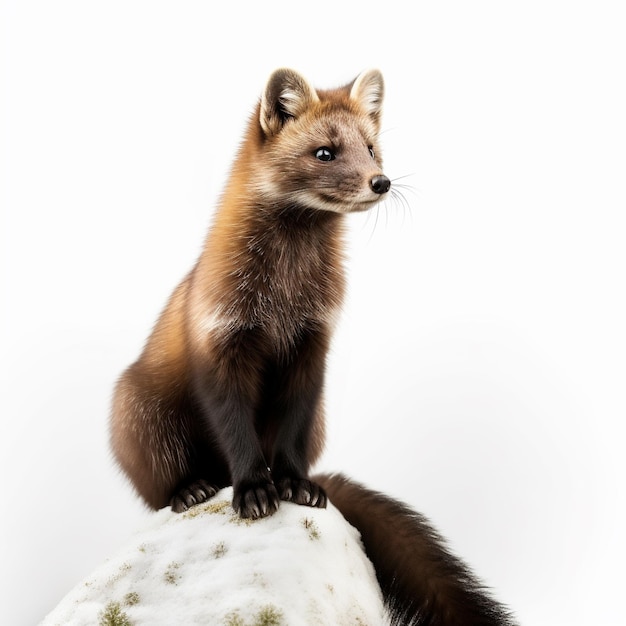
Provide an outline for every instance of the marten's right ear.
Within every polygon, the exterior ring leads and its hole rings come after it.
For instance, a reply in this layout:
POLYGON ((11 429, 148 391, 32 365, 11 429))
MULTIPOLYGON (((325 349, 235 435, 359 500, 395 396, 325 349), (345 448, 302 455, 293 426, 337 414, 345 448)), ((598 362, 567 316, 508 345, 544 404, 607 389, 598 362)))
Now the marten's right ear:
POLYGON ((260 113, 260 123, 264 132, 268 137, 277 134, 282 128, 287 120, 297 117, 313 103, 319 100, 316 92, 301 75, 291 69, 278 69, 270 76, 261 100, 260 113))

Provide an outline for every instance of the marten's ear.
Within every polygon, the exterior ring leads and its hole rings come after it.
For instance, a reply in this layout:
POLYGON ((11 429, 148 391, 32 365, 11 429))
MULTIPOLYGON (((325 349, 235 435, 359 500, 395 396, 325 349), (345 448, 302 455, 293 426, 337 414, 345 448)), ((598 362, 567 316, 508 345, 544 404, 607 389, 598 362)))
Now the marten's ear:
POLYGON ((379 70, 371 69, 363 72, 356 78, 351 87, 350 94, 350 98, 357 101, 364 110, 374 121, 379 126, 382 109, 382 104, 384 93, 384 83, 382 75, 379 70))
POLYGON ((288 119, 297 117, 314 102, 319 100, 316 92, 301 75, 291 69, 278 69, 270 76, 261 99, 260 114, 260 124, 265 134, 269 136, 277 134, 288 119))

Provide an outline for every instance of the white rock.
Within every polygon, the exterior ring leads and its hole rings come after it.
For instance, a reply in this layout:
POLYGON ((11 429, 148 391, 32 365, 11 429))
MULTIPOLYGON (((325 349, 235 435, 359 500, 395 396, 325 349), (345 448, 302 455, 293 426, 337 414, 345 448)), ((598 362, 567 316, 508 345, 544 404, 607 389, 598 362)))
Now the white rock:
POLYGON ((232 487, 221 491, 207 503, 195 507, 183 514, 174 514, 168 508, 155 513, 151 524, 140 532, 118 555, 110 559, 68 594, 44 620, 40 626, 142 626, 193 624, 224 626, 321 626, 380 626, 387 623, 380 590, 371 563, 364 553, 358 533, 331 504, 325 509, 316 509, 283 502, 278 512, 271 517, 255 521, 240 520, 231 507, 232 487))

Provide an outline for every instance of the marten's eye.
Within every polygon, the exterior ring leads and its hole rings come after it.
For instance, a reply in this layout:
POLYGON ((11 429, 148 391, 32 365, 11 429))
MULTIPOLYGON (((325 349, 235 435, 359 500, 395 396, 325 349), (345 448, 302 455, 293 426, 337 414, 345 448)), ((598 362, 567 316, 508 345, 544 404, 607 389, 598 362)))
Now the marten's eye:
POLYGON ((374 160, 375 158, 375 153, 372 146, 368 146, 368 148, 370 155, 374 160))
POLYGON ((326 162, 331 161, 335 159, 335 154, 327 147, 321 147, 316 150, 315 156, 318 160, 326 162))

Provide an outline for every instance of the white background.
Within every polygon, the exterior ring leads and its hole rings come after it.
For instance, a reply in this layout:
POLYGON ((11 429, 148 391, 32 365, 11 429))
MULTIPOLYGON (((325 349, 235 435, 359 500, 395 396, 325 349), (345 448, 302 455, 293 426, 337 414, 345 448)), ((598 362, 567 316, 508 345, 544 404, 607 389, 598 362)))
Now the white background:
POLYGON ((340 85, 371 65, 383 70, 387 86, 383 141, 387 175, 412 188, 403 190, 408 206, 391 202, 367 216, 350 216, 350 294, 328 366, 328 450, 319 467, 339 470, 406 501, 424 513, 526 625, 623 624, 626 507, 623 420, 626 415, 626 245, 626 22, 621 2, 335 2, 331 3, 87 2, 2 2, 1 270, 0 563, 0 622, 13 625, 34 624, 142 524, 147 514, 112 464, 107 441, 108 404, 116 376, 136 357, 167 296, 196 258, 246 119, 270 72, 278 66, 294 66, 320 88, 340 85))

